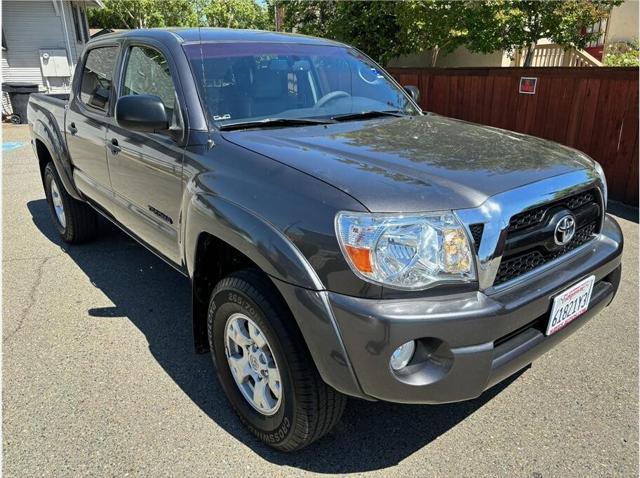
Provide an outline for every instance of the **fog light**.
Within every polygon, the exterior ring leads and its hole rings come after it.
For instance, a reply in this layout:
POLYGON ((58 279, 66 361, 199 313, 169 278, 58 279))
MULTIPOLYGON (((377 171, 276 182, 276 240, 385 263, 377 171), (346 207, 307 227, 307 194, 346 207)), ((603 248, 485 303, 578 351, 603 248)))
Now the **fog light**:
POLYGON ((415 349, 415 341, 412 340, 402 345, 395 350, 392 355, 390 361, 391 368, 396 371, 401 369, 407 365, 410 361, 413 356, 415 349))

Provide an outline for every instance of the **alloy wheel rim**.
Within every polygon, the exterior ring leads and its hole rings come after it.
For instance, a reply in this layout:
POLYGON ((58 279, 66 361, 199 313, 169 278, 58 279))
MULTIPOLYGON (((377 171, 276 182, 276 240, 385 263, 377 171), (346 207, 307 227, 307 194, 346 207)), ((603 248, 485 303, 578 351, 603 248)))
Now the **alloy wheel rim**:
POLYGON ((255 322, 242 313, 234 313, 227 320, 225 327, 225 351, 230 370, 236 384, 247 402, 261 414, 269 416, 277 413, 282 401, 282 389, 280 372, 270 346, 265 335, 255 322))
POLYGON ((62 228, 66 227, 66 220, 63 202, 56 183, 52 177, 51 182, 51 187, 50 187, 53 205, 57 219, 62 228))

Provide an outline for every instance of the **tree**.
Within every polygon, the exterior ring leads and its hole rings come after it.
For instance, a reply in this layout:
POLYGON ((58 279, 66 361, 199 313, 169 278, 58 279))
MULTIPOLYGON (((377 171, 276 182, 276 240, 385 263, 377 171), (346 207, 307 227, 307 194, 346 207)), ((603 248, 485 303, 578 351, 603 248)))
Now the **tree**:
MULTIPOLYGON (((338 2, 333 0, 290 0, 286 1, 278 1, 277 5, 283 7, 284 11, 283 25, 284 31, 294 32, 327 38, 334 38, 335 32, 335 17, 338 2)), ((276 1, 273 6, 275 9, 276 1)))
POLYGON ((612 6, 619 5, 624 0, 549 0, 545 1, 527 0, 484 0, 480 2, 465 1, 465 19, 466 35, 465 44, 472 52, 489 53, 499 50, 505 50, 511 53, 523 49, 527 50, 524 66, 530 66, 535 48, 539 40, 546 38, 566 48, 574 47, 580 49, 597 38, 598 33, 590 33, 587 28, 607 16, 612 6))
POLYGON ((144 28, 174 26, 196 26, 198 18, 192 1, 186 0, 104 0, 104 8, 89 9, 89 24, 93 27, 124 29, 144 28))
POLYGON ((438 55, 440 51, 450 52, 465 43, 467 32, 467 24, 466 20, 467 6, 464 1, 456 1, 423 0, 401 2, 396 6, 399 26, 402 32, 401 37, 403 49, 418 52, 432 50, 431 66, 435 66, 438 55))
POLYGON ((272 29, 275 9, 284 10, 283 26, 285 31, 291 31, 338 40, 356 46, 383 64, 395 56, 412 52, 432 51, 432 67, 436 62, 439 52, 449 52, 463 45, 473 52, 484 53, 505 50, 512 54, 523 49, 527 50, 525 67, 531 64, 535 47, 540 39, 547 38, 564 47, 583 48, 599 34, 589 32, 588 27, 605 17, 612 6, 621 4, 623 0, 421 0, 390 1, 300 0, 200 0, 104 0, 104 9, 90 9, 90 25, 111 28, 132 28, 205 25, 222 27, 272 29))
POLYGON ((265 29, 270 28, 272 23, 271 18, 266 7, 258 4, 253 0, 216 0, 212 1, 204 2, 203 13, 206 17, 209 26, 216 27, 234 28, 265 29))
POLYGON ((403 39, 397 15, 398 6, 401 2, 391 1, 341 1, 330 0, 324 1, 291 0, 277 3, 284 6, 284 31, 290 31, 342 41, 358 48, 376 60, 382 63, 393 57, 410 51, 407 44, 403 39))
POLYGON ((270 28, 271 24, 266 6, 259 4, 254 0, 104 0, 104 8, 89 10, 89 22, 92 27, 127 29, 176 26, 180 27, 199 26, 209 26, 239 28, 270 28))
POLYGON ((332 32, 334 38, 354 46, 363 51, 380 63, 385 64, 389 59, 411 52, 412 45, 405 40, 398 16, 399 8, 403 2, 383 1, 342 1, 337 4, 333 22, 332 32))

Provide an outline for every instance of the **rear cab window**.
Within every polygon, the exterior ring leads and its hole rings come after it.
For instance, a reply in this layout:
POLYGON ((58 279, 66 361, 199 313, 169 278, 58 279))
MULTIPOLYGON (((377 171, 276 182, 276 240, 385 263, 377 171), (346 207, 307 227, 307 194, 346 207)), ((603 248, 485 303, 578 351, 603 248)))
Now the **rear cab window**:
POLYGON ((106 46, 94 48, 88 51, 83 67, 79 95, 80 102, 87 106, 104 114, 107 112, 113 97, 113 78, 116 65, 118 58, 118 52, 119 48, 116 46, 106 46))

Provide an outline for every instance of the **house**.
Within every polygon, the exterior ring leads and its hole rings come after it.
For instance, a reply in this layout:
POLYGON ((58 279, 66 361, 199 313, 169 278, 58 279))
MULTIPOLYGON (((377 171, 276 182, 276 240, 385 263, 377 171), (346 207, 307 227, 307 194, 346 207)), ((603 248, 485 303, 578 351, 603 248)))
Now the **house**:
MULTIPOLYGON (((562 47, 548 40, 544 39, 537 44, 532 61, 532 66, 602 66, 602 60, 605 49, 616 43, 631 43, 638 40, 639 18, 639 0, 627 0, 613 8, 607 18, 585 30, 591 33, 600 33, 599 37, 590 44, 583 50, 578 50, 574 48, 566 50, 562 47)), ((524 52, 518 52, 512 57, 505 51, 499 51, 488 54, 473 53, 464 47, 460 47, 448 54, 440 53, 437 57, 435 66, 452 68, 459 67, 499 67, 522 66, 524 62, 524 52)), ((406 55, 390 60, 388 67, 419 67, 432 66, 432 51, 426 51, 421 53, 406 55)))
POLYGON ((102 8, 100 0, 53 0, 31 1, 2 0, 2 83, 25 83, 37 85, 40 91, 52 93, 64 93, 69 91, 72 73, 86 43, 89 39, 89 31, 87 19, 87 8, 102 8))

